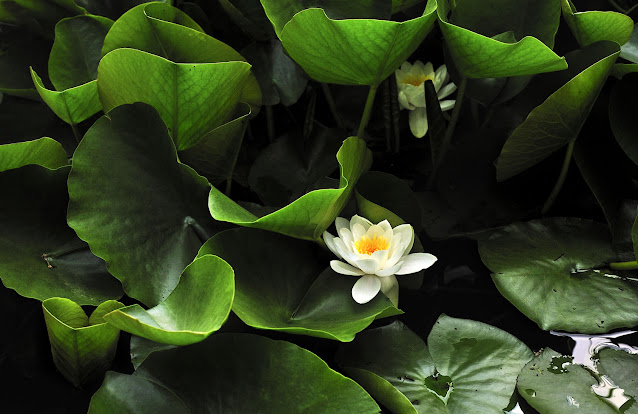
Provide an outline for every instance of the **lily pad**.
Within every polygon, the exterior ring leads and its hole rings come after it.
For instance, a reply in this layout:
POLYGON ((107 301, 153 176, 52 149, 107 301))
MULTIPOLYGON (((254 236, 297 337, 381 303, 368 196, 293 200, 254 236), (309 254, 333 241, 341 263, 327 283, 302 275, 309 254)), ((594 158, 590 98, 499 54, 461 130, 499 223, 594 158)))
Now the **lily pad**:
POLYGON ((600 42, 569 55, 570 69, 568 73, 574 76, 553 93, 540 105, 532 110, 522 124, 516 128, 504 145, 497 162, 497 180, 502 181, 512 177, 538 163, 570 142, 576 140, 596 100, 619 53, 618 45, 611 42, 600 42))
POLYGON ((596 42, 605 40, 615 42, 620 46, 626 43, 631 36, 634 24, 633 20, 628 16, 617 12, 609 11, 597 11, 577 12, 571 0, 561 0, 562 11, 564 18, 581 47, 584 47, 596 42))
POLYGON ((261 0, 264 8, 287 52, 313 79, 322 82, 351 85, 365 85, 376 86, 398 68, 415 50, 430 31, 436 18, 436 1, 429 0, 422 16, 405 22, 399 22, 371 19, 332 20, 323 9, 315 8, 305 9, 291 16, 291 11, 281 7, 281 2, 273 0, 261 0))
POLYGON ((48 33, 60 19, 67 17, 85 13, 85 9, 75 4, 74 0, 12 0, 0 2, 0 22, 8 23, 14 25, 27 27, 32 31, 41 35, 47 35, 48 33))
POLYGON ((351 341, 355 335, 369 325, 377 317, 401 314, 382 293, 366 305, 359 305, 351 298, 351 290, 357 278, 337 274, 329 268, 325 269, 329 261, 317 262, 318 247, 312 243, 296 240, 274 233, 265 232, 260 230, 240 228, 219 233, 202 246, 198 255, 213 254, 225 259, 234 268, 236 289, 233 311, 244 323, 255 328, 281 331, 342 341, 351 341))
POLYGON ((105 315, 104 319, 112 325, 120 329, 157 342, 175 345, 187 345, 201 341, 220 328, 229 315, 234 295, 234 281, 232 268, 223 260, 215 256, 205 255, 197 259, 185 268, 178 284, 168 298, 155 307, 147 311, 138 305, 133 305, 117 310, 105 315))
POLYGON ((139 402, 147 402, 143 407, 155 407, 154 413, 197 412, 262 413, 302 414, 323 412, 348 414, 355 413, 379 413, 379 408, 374 401, 359 385, 328 367, 326 363, 312 353, 291 343, 248 334, 220 334, 202 343, 151 354, 131 377, 109 373, 102 386, 93 397, 89 409, 89 414, 117 412, 140 412, 130 410, 141 409, 139 402), (161 406, 159 402, 166 402, 166 406, 161 406))
POLYGON ((596 367, 600 374, 608 376, 616 386, 623 389, 625 396, 630 396, 634 398, 634 405, 638 397, 638 380, 635 374, 638 370, 638 355, 627 352, 623 350, 608 348, 604 348, 599 352, 596 367))
POLYGON ((178 151, 188 148, 194 145, 209 131, 229 121, 239 100, 243 85, 249 73, 250 65, 244 62, 233 62, 190 64, 177 64, 163 58, 134 49, 117 49, 102 58, 98 70, 98 91, 106 113, 118 106, 138 102, 144 102, 156 108, 167 125, 178 151))
POLYGON ((87 119, 102 110, 102 104, 99 99, 97 81, 93 80, 85 84, 62 91, 53 91, 45 88, 40 77, 31 68, 31 74, 37 91, 42 99, 60 119, 71 125, 75 125, 87 119))
POLYGON ((423 340, 398 321, 384 327, 363 332, 350 344, 343 344, 337 355, 337 361, 379 401, 387 407, 396 407, 395 413, 437 413, 500 412, 507 406, 516 386, 516 378, 521 369, 532 357, 531 351, 521 342, 510 334, 483 323, 441 315, 430 333, 427 347, 423 340), (390 383, 399 394, 387 388, 386 383, 390 383), (409 407, 405 406, 404 398, 411 403, 409 407))
POLYGON ((50 170, 34 164, 0 173, 0 186, 3 190, 3 197, 12 202, 0 203, 0 228, 4 229, 0 235, 0 276, 4 285, 25 297, 43 300, 53 297, 65 297, 82 305, 96 305, 108 299, 116 299, 122 296, 121 284, 107 272, 104 261, 92 254, 88 247, 66 223, 68 197, 66 185, 69 167, 50 170))
POLYGON ((332 224, 347 202, 358 179, 371 166, 372 156, 364 141, 354 136, 346 139, 336 155, 341 169, 339 189, 323 189, 311 191, 288 205, 272 213, 259 218, 237 204, 214 187, 210 188, 209 207, 210 213, 216 220, 230 222, 234 224, 277 232, 293 237, 310 240, 318 240, 325 230, 332 224))
POLYGON ((479 250, 482 260, 493 273, 492 278, 500 293, 522 312, 545 330, 562 330, 570 332, 603 333, 621 327, 630 327, 638 325, 638 283, 625 279, 620 275, 604 270, 604 266, 616 258, 610 244, 610 237, 606 226, 595 222, 574 218, 552 218, 512 224, 495 233, 488 239, 479 241, 479 250))
POLYGON ((563 356, 551 349, 545 349, 542 353, 527 364, 522 370, 519 376, 517 386, 519 393, 532 407, 540 412, 550 414, 578 413, 593 414, 608 414, 617 413, 618 411, 598 397, 592 390, 592 386, 597 385, 598 381, 582 366, 571 363, 571 357, 563 356))
POLYGON ((491 38, 495 33, 486 36, 460 26, 448 20, 449 7, 448 0, 439 0, 437 10, 440 27, 446 42, 447 47, 457 69, 463 76, 471 78, 492 78, 527 75, 562 70, 568 68, 565 59, 555 54, 547 44, 533 36, 526 36, 515 43, 507 43, 491 38))
POLYGON ((102 375, 110 366, 114 357, 119 337, 119 329, 107 324, 102 317, 106 313, 125 305, 112 299, 99 305, 89 319, 82 308, 76 303, 68 299, 62 298, 50 298, 42 302, 43 309, 54 362, 56 366, 66 379, 78 386, 102 375))
POLYGON ((635 132, 638 125, 635 115, 631 110, 632 105, 638 95, 638 74, 632 73, 624 77, 613 87, 611 95, 609 99, 609 118, 612 130, 617 142, 630 159, 638 165, 638 143, 636 139, 635 132))
POLYGON ((0 172, 21 167, 28 165, 39 165, 49 169, 55 169, 67 165, 68 161, 67 155, 61 144, 50 138, 44 137, 34 140, 0 145, 0 172))
POLYGON ((121 281, 128 295, 141 301, 148 306, 155 306, 164 300, 175 287, 184 268, 191 262, 200 246, 213 233, 214 225, 206 208, 206 197, 209 187, 208 182, 188 167, 178 162, 175 149, 165 126, 156 110, 146 104, 139 103, 116 108, 96 122, 87 132, 75 153, 68 185, 70 197, 68 223, 97 255, 105 259, 112 274, 121 281))
POLYGON ((98 64, 101 57, 101 49, 106 35, 114 22, 110 19, 99 16, 86 15, 63 19, 56 26, 54 43, 52 47, 48 65, 50 79, 56 90, 61 91, 88 83, 96 79, 98 64))
POLYGON ((638 63, 638 31, 637 29, 638 23, 634 25, 631 35, 625 44, 621 44, 621 50, 620 57, 634 63, 638 63))

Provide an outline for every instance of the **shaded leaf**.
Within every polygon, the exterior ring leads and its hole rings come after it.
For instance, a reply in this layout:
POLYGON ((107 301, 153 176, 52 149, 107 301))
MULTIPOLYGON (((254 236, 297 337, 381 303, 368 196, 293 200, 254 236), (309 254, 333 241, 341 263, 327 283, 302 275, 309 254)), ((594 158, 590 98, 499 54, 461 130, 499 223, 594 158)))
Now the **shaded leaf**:
POLYGON ((585 47, 593 43, 604 40, 616 42, 619 46, 625 44, 629 39, 632 33, 634 23, 631 18, 621 13, 610 11, 595 11, 577 12, 571 0, 561 0, 562 12, 567 23, 578 42, 581 47, 585 47))
POLYGON ((623 350, 610 348, 604 348, 599 352, 596 367, 600 374, 608 376, 616 386, 623 389, 626 396, 630 396, 634 397, 634 405, 638 394, 638 380, 635 375, 635 372, 638 372, 638 355, 627 352, 623 350))
POLYGON ((47 73, 47 58, 51 45, 48 41, 27 32, 21 28, 2 25, 0 32, 0 92, 36 100, 40 99, 33 85, 33 81, 30 76, 29 67, 35 68, 39 73, 47 73))
POLYGON ((68 161, 66 153, 60 144, 56 141, 48 137, 45 137, 30 141, 20 142, 0 145, 0 172, 21 167, 27 165, 36 164, 51 169, 55 169, 67 165, 68 161))
POLYGON ((164 300, 176 286, 182 270, 191 262, 200 246, 212 233, 214 226, 205 206, 209 184, 189 167, 178 163, 174 146, 158 113, 150 106, 139 103, 119 107, 100 119, 88 130, 75 153, 69 181, 70 198, 68 220, 70 225, 82 239, 86 240, 97 255, 105 259, 112 274, 121 281, 128 295, 141 301, 148 306, 155 306, 164 300))
POLYGON ((638 165, 638 142, 636 139, 636 131, 638 127, 638 123, 634 111, 631 110, 638 95, 638 74, 632 73, 624 77, 614 85, 609 101, 609 118, 612 130, 617 142, 630 159, 638 165))
POLYGON ((638 63, 638 30, 635 29, 638 23, 633 26, 633 30, 628 40, 623 44, 621 44, 621 48, 620 57, 634 63, 638 63))

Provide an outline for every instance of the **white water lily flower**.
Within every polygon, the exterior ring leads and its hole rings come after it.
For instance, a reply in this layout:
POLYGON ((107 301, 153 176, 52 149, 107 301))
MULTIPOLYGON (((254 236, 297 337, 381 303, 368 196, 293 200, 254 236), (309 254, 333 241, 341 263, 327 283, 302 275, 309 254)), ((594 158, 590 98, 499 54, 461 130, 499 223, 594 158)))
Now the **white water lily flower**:
POLYGON ((327 231, 322 235, 327 246, 336 256, 345 261, 333 260, 329 264, 336 273, 361 277, 352 287, 352 297, 358 303, 363 304, 369 302, 381 291, 391 300, 394 305, 398 307, 398 282, 395 275, 411 274, 430 267, 437 259, 434 255, 426 253, 417 253, 409 254, 414 242, 414 231, 411 225, 405 224, 392 228, 387 220, 375 224, 355 214, 350 221, 340 217, 336 219, 335 224, 339 237, 334 237, 327 231))
POLYGON ((421 61, 417 60, 413 65, 408 62, 404 62, 400 68, 395 71, 396 78, 398 89, 398 98, 401 108, 410 110, 409 121, 411 131, 415 137, 420 138, 424 136, 428 130, 428 124, 426 108, 424 83, 429 79, 433 82, 442 111, 446 111, 452 109, 455 104, 455 100, 443 100, 457 89, 456 85, 452 83, 442 86, 449 80, 449 76, 446 66, 442 65, 434 72, 433 65, 429 62, 424 65, 421 61))

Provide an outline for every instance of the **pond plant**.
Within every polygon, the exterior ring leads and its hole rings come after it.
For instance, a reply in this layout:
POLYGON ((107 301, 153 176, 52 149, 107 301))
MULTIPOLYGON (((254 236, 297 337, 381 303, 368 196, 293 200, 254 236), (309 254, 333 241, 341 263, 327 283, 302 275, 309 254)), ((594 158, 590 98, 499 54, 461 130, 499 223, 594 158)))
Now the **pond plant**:
POLYGON ((1 412, 175 413, 638 413, 638 307, 638 113, 638 32, 633 29, 638 7, 634 0, 207 0, 142 2, 138 0, 0 0, 0 309, 4 318, 0 352, 1 412))

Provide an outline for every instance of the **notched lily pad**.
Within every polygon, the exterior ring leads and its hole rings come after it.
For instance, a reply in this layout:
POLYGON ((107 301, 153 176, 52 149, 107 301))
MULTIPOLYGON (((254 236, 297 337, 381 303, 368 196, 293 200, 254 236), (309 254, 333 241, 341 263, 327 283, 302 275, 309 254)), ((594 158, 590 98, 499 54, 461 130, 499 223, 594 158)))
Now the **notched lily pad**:
POLYGON ((562 330, 570 332, 603 333, 620 327, 632 327, 638 325, 638 282, 631 279, 624 279, 624 275, 605 269, 606 264, 616 259, 610 243, 610 236, 606 226, 595 222, 574 218, 552 218, 512 224, 495 233, 488 239, 479 241, 479 252, 484 263, 493 272, 492 278, 500 293, 544 330, 562 330))

